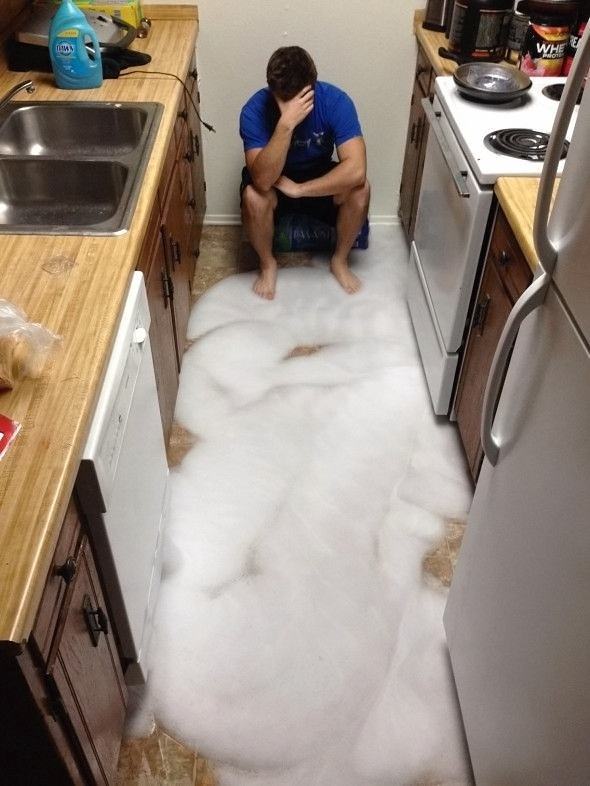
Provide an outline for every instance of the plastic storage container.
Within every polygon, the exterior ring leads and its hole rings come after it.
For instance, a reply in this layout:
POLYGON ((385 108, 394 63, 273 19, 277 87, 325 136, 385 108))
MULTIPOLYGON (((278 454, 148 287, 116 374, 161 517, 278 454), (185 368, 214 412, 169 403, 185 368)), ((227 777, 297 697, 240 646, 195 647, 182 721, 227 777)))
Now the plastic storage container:
POLYGON ((572 26, 577 18, 578 6, 576 2, 564 2, 560 0, 524 0, 518 4, 518 11, 530 14, 530 21, 524 40, 519 66, 521 70, 530 76, 551 77, 561 75, 572 26))
MULTIPOLYGON (((286 214, 280 216, 275 229, 273 247, 275 252, 303 251, 333 251, 336 244, 336 229, 329 225, 311 216, 303 214, 286 214)), ((361 228, 353 245, 353 249, 368 249, 369 223, 367 219, 361 228)))
POLYGON ((84 89, 97 87, 102 84, 103 76, 99 42, 93 29, 88 22, 83 12, 70 0, 63 0, 51 22, 49 34, 49 50, 52 67, 58 87, 66 89, 84 89))

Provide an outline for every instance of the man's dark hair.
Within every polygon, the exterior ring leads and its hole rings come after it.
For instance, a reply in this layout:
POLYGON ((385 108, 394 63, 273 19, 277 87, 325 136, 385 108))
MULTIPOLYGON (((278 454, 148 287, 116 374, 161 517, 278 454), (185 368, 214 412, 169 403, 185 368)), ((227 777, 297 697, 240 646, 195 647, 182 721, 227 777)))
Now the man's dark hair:
POLYGON ((302 89, 308 85, 314 86, 317 79, 317 69, 310 55, 302 48, 298 46, 280 47, 271 55, 267 67, 267 83, 272 93, 277 95, 283 100, 289 100, 299 93, 302 89))

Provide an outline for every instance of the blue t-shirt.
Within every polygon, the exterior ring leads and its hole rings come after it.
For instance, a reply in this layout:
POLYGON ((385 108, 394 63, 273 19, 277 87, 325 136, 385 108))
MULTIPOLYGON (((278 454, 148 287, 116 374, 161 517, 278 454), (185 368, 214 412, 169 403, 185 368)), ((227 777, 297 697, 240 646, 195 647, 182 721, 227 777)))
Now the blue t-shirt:
MULTIPOLYGON (((318 81, 315 86, 314 107, 311 113, 295 128, 287 157, 285 169, 295 169, 331 160, 334 148, 355 137, 363 136, 354 103, 346 93, 332 84, 318 81)), ((243 107, 240 117, 240 135, 243 141, 245 151, 255 148, 263 148, 268 144, 276 126, 280 113, 268 87, 257 91, 243 107)))

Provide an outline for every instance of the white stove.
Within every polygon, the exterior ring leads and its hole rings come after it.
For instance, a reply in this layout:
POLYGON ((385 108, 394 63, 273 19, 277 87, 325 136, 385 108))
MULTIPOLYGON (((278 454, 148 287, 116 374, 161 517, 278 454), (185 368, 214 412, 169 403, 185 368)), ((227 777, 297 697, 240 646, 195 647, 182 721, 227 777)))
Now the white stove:
MULTIPOLYGON (((496 105, 480 103, 464 98, 459 92, 452 77, 441 77, 436 80, 435 91, 441 106, 451 125, 453 132, 479 183, 483 185, 492 185, 500 176, 541 176, 543 161, 529 161, 501 154, 488 147, 484 140, 489 133, 508 128, 521 128, 546 133, 550 132, 557 112, 558 102, 544 95, 542 91, 549 85, 565 83, 565 78, 551 77, 533 77, 531 88, 523 98, 509 103, 496 105)), ((577 107, 567 137, 570 140, 578 111, 577 107)), ((560 171, 564 168, 562 160, 560 171)))
MULTIPOLYGON (((425 98, 422 103, 429 126, 423 174, 411 253, 407 300, 434 410, 437 415, 452 414, 452 399, 478 277, 495 212, 494 184, 500 176, 540 177, 543 166, 543 160, 527 160, 497 152, 486 140, 489 134, 508 129, 527 129, 521 140, 526 148, 537 155, 547 141, 536 137, 532 132, 550 133, 560 104, 543 94, 543 89, 566 80, 562 78, 533 78, 531 88, 524 98, 507 104, 493 105, 478 103, 465 98, 459 93, 452 77, 439 77, 435 84, 435 94, 432 104, 425 98)), ((570 128, 569 139, 577 116, 576 109, 570 128)), ((507 135, 511 144, 515 135, 507 135)))

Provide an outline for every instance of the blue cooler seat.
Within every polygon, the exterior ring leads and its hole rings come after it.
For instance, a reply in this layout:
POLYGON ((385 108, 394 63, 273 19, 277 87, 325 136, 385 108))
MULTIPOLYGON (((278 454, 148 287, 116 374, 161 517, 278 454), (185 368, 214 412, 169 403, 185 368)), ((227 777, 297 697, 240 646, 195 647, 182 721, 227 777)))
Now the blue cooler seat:
MULTIPOLYGON (((305 252, 322 251, 329 252, 334 250, 336 243, 336 228, 312 216, 298 213, 287 213, 279 216, 275 228, 273 243, 273 251, 278 252, 285 252, 294 251, 305 252)), ((369 244, 369 222, 367 218, 353 245, 353 249, 367 249, 369 244)))

